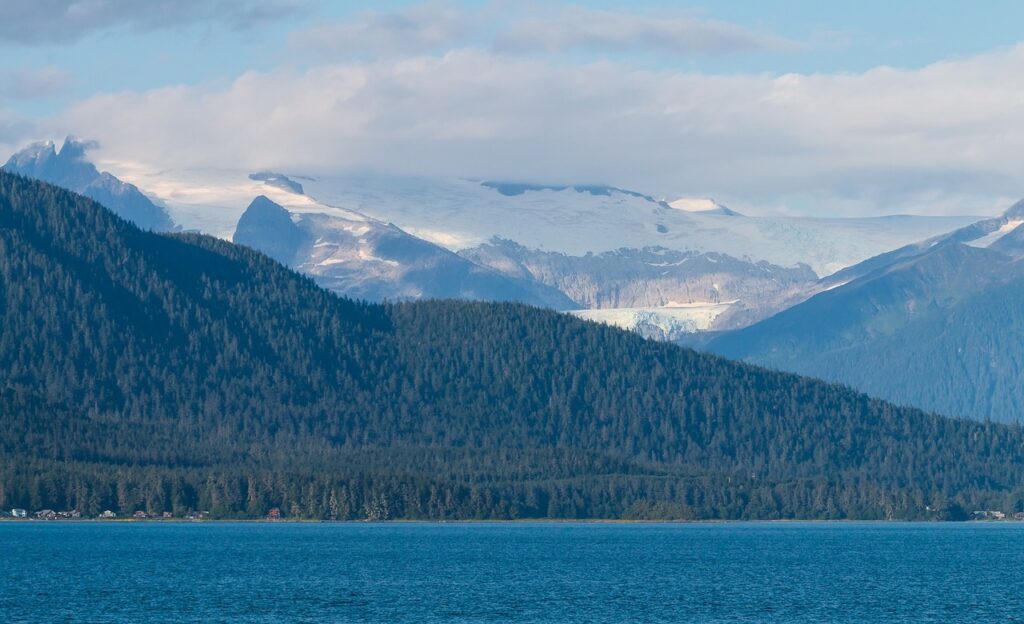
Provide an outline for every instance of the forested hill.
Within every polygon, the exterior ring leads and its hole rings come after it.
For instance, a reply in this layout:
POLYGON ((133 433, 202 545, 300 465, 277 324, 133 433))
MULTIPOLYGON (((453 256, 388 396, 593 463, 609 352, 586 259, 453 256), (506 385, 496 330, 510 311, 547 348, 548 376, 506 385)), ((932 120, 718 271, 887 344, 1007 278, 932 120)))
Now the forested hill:
POLYGON ((0 507, 167 512, 205 509, 220 517, 257 517, 278 506, 287 516, 336 519, 585 517, 734 518, 920 518, 956 515, 960 508, 1018 509, 1024 499, 1024 435, 1019 428, 946 419, 876 401, 843 388, 719 359, 543 310, 509 304, 438 302, 377 306, 338 298, 261 254, 210 237, 143 232, 91 201, 41 182, 0 174, 0 507))

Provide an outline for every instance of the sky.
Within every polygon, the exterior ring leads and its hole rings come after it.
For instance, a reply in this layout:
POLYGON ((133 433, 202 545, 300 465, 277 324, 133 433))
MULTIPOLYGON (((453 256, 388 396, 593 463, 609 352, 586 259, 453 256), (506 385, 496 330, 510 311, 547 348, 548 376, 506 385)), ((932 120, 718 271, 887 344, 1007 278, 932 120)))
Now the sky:
POLYGON ((1020 32, 1024 4, 1014 2, 835 1, 600 2, 236 0, 3 0, 0 44, 0 155, 32 142, 72 135, 97 142, 91 156, 118 175, 142 167, 154 170, 222 167, 306 174, 352 172, 490 179, 555 184, 612 184, 663 197, 710 197, 747 213, 840 216, 892 214, 995 214, 1024 194, 1024 46, 1020 32))

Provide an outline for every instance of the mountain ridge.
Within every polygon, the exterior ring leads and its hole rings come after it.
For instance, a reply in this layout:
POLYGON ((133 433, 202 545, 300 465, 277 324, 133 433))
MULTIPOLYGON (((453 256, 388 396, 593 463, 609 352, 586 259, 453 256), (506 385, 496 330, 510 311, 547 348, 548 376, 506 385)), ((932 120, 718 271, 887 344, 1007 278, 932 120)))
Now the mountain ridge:
POLYGON ((1003 215, 873 258, 836 275, 835 282, 810 298, 754 325, 715 337, 706 344, 706 349, 726 356, 843 383, 887 399, 951 415, 962 415, 982 420, 1019 421, 1024 413, 1024 397, 1019 386, 1024 381, 1018 315, 1024 313, 1024 239, 1018 214, 1024 204, 1018 203, 1003 215))

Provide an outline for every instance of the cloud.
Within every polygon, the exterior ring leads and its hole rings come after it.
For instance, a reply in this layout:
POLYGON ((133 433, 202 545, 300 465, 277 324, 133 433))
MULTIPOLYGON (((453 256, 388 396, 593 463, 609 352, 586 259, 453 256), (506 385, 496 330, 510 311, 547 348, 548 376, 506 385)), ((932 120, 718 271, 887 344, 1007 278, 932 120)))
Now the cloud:
POLYGON ((389 12, 368 10, 342 21, 319 24, 293 34, 291 41, 294 46, 307 48, 329 57, 372 57, 433 52, 439 50, 445 50, 465 39, 473 21, 472 17, 448 4, 432 3, 389 12))
POLYGON ((858 74, 720 75, 644 70, 609 62, 576 65, 463 49, 442 55, 333 63, 298 72, 248 73, 227 86, 176 87, 100 95, 77 104, 48 124, 49 137, 71 133, 101 139, 104 160, 145 161, 155 168, 226 167, 314 173, 341 169, 547 182, 605 182, 663 194, 710 195, 744 209, 754 206, 812 214, 834 212, 986 212, 1003 199, 1024 194, 1024 84, 1015 78, 1024 72, 1024 45, 988 54, 905 71, 884 67, 858 74))
POLYGON ((14 99, 28 100, 49 98, 64 93, 70 86, 72 79, 68 73, 55 66, 49 65, 44 67, 19 69, 6 73, 0 72, 0 95, 14 99))
POLYGON ((526 52, 557 52, 574 49, 582 49, 617 52, 647 50, 676 55, 718 55, 768 49, 790 49, 799 47, 797 43, 777 36, 757 32, 734 24, 672 12, 641 14, 598 10, 575 6, 564 9, 560 14, 526 18, 515 21, 498 38, 494 46, 501 51, 526 52))
POLYGON ((102 30, 121 27, 147 31, 205 21, 223 22, 234 28, 246 28, 258 22, 279 18, 302 9, 307 0, 25 0, 4 0, 0 25, 0 44, 70 43, 102 30))
POLYGON ((329 58, 370 58, 450 51, 461 47, 476 46, 507 54, 564 52, 578 49, 613 52, 651 51, 679 56, 722 55, 747 51, 795 49, 802 45, 781 37, 754 31, 726 22, 700 18, 677 12, 642 14, 591 9, 578 6, 567 6, 542 16, 535 11, 503 8, 493 5, 484 10, 468 11, 445 2, 434 2, 391 11, 368 10, 336 22, 318 24, 293 34, 291 41, 295 47, 309 49, 329 58))

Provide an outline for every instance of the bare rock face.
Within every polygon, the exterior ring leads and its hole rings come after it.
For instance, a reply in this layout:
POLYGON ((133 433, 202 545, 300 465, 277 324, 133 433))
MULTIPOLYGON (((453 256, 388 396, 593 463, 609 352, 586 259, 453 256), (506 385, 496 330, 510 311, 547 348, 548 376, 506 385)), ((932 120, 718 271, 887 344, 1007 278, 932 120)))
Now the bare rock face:
POLYGON ((307 236, 293 221, 288 211, 265 196, 260 196, 255 198, 240 218, 233 237, 233 242, 251 247, 260 251, 286 265, 292 265, 297 252, 306 240, 307 236))

